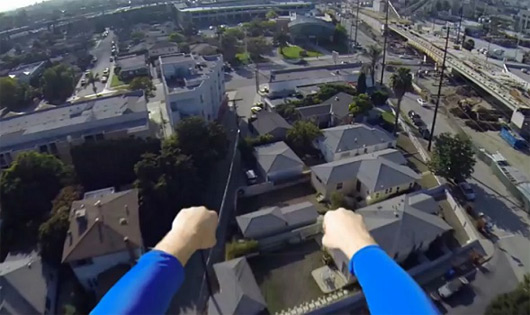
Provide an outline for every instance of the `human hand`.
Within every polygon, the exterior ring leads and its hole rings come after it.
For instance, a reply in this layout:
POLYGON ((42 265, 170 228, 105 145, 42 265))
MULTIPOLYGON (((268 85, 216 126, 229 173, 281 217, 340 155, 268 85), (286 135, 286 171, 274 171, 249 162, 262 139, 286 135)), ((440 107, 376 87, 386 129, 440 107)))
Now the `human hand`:
POLYGON ((363 220, 362 216, 344 208, 340 208, 336 210, 326 212, 323 223, 324 236, 323 237, 322 242, 325 247, 331 249, 340 249, 350 260, 354 254, 364 247, 377 244, 368 231, 363 220))
POLYGON ((216 244, 216 230, 218 223, 218 217, 216 212, 201 206, 182 209, 177 215, 173 221, 171 230, 165 236, 155 247, 155 249, 161 250, 174 256, 184 265, 196 250, 210 248, 216 244))

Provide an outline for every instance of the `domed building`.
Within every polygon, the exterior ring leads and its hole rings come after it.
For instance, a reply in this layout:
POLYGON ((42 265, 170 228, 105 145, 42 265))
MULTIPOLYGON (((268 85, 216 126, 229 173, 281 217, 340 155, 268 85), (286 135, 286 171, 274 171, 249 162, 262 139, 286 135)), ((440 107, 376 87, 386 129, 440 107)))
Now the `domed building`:
POLYGON ((332 23, 318 18, 305 16, 298 16, 288 24, 290 34, 293 42, 317 42, 321 40, 331 41, 336 27, 332 23))

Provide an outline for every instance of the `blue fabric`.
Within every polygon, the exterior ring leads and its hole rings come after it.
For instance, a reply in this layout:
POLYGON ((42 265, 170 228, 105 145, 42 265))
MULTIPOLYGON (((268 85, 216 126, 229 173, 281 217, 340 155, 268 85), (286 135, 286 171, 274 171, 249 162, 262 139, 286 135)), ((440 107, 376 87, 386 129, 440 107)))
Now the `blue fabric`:
POLYGON ((171 299, 182 284, 184 279, 184 269, 181 263, 173 256, 161 251, 156 250, 152 250, 141 257, 137 264, 113 286, 101 300, 97 306, 92 310, 91 314, 165 314, 169 306, 171 299))
POLYGON ((357 252, 351 259, 349 265, 349 271, 356 276, 361 286, 371 314, 438 314, 437 310, 424 292, 409 274, 405 271, 377 245, 372 245, 364 248, 357 252))

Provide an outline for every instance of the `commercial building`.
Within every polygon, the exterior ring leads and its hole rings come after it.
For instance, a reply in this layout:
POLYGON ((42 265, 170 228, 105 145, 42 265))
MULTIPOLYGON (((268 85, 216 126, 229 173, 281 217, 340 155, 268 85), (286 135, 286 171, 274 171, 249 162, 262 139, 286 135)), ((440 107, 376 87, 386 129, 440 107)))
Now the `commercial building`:
POLYGON ((106 139, 115 139, 133 136, 144 137, 150 136, 148 112, 145 99, 142 91, 135 91, 119 95, 99 98, 76 103, 70 103, 60 106, 6 118, 0 120, 0 167, 4 168, 9 166, 18 153, 32 150, 55 155, 67 162, 71 161, 70 150, 71 146, 81 144, 87 141, 96 141, 106 139))
POLYGON ((115 193, 110 189, 106 192, 100 191, 92 197, 73 202, 69 217, 70 223, 64 245, 62 262, 70 264, 74 273, 85 290, 98 291, 98 277, 103 273, 121 264, 133 265, 143 252, 143 244, 140 230, 139 219, 138 193, 136 189, 115 193))
POLYGON ((175 126, 182 118, 193 116, 199 116, 210 122, 217 118, 222 105, 228 103, 225 94, 223 63, 222 55, 204 56, 189 54, 174 54, 159 57, 160 71, 164 87, 164 92, 171 124, 175 126))
POLYGON ((16 68, 11 70, 8 74, 9 77, 17 80, 20 82, 27 83, 29 84, 31 79, 35 78, 39 76, 44 72, 46 61, 41 61, 33 63, 30 64, 20 65, 16 68))
POLYGON ((518 21, 518 30, 524 33, 526 33, 530 32, 530 11, 528 10, 520 10, 517 16, 516 17, 518 21))
POLYGON ((194 7, 185 7, 180 4, 175 4, 178 24, 182 27, 189 24, 202 25, 211 25, 235 23, 251 20, 256 17, 265 17, 266 13, 271 10, 275 10, 280 15, 288 15, 291 13, 303 14, 311 10, 315 6, 310 2, 302 2, 304 1, 289 2, 264 1, 260 3, 247 3, 232 5, 225 3, 218 5, 194 7))
POLYGON ((288 25, 290 35, 293 42, 304 42, 309 41, 318 43, 319 41, 324 40, 331 41, 335 30, 335 25, 332 23, 319 18, 305 16, 301 16, 297 15, 295 19, 291 21, 288 25))

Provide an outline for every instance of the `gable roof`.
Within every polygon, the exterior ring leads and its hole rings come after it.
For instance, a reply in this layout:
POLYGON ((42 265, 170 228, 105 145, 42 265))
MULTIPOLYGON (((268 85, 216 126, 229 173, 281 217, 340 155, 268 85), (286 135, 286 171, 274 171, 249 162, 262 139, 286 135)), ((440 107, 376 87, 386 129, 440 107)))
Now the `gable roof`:
POLYGON ((158 49, 169 48, 171 47, 173 48, 177 48, 179 47, 177 43, 168 41, 158 41, 149 47, 150 50, 158 49))
MULTIPOLYGON (((1 290, 0 299, 0 313, 13 314, 36 313, 34 314, 54 313, 53 309, 46 310, 46 300, 49 292, 54 293, 57 282, 56 271, 41 260, 37 253, 35 252, 13 260, 6 261, 0 264, 0 286, 1 290)), ((51 300, 50 307, 54 304, 51 300)), ((49 298, 55 298, 52 294, 49 298)))
POLYGON ((256 238, 267 236, 282 230, 286 230, 290 227, 294 228, 305 224, 309 224, 315 222, 319 216, 315 206, 310 202, 304 202, 284 207, 271 207, 262 209, 257 211, 235 217, 241 231, 245 237, 256 238))
POLYGON ((138 69, 143 68, 147 68, 147 64, 146 62, 145 55, 129 55, 127 56, 119 57, 116 61, 116 67, 120 67, 120 71, 129 71, 138 69))
POLYGON ((329 115, 331 111, 331 105, 329 104, 319 104, 315 105, 307 106, 296 108, 299 113, 302 119, 308 119, 316 116, 320 116, 329 115))
POLYGON ((135 188, 131 190, 99 196, 99 198, 93 198, 74 201, 70 213, 70 226, 64 245, 62 262, 68 262, 76 260, 99 256, 124 250, 129 246, 136 248, 142 246, 142 239, 139 225, 138 200, 138 192, 135 188))
POLYGON ((375 156, 371 154, 367 154, 315 166, 311 168, 312 172, 322 181, 324 185, 354 180, 356 178, 364 184, 371 191, 380 191, 416 180, 420 179, 420 175, 416 173, 408 167, 394 163, 382 157, 375 156))
POLYGON ((257 284, 251 269, 245 257, 242 257, 215 264, 213 267, 217 277, 220 288, 220 292, 215 294, 209 301, 208 314, 258 314, 266 308, 266 303, 257 284))
POLYGON ((398 252, 407 253, 415 247, 427 240, 432 240, 443 233, 452 229, 443 219, 434 214, 438 209, 438 204, 432 197, 423 193, 416 194, 414 193, 393 198, 356 210, 356 212, 362 215, 368 229, 378 244, 392 257, 398 252))
POLYGON ((364 124, 352 124, 350 125, 343 125, 322 130, 322 137, 318 140, 325 144, 332 152, 337 153, 363 148, 365 146, 371 146, 384 143, 387 143, 395 140, 392 136, 383 130, 377 127, 371 127, 364 124))
POLYGON ((282 141, 273 143, 259 146, 255 147, 255 154, 257 161, 265 172, 267 173, 279 171, 289 169, 294 167, 303 166, 304 164, 303 162, 285 142, 282 141))
POLYGON ((278 129, 283 129, 287 130, 293 127, 281 116, 275 112, 271 112, 263 110, 256 114, 257 119, 252 122, 252 125, 257 132, 261 135, 268 134, 266 133, 271 133, 278 129))
POLYGON ((331 105, 331 110, 333 114, 340 119, 341 119, 349 115, 349 106, 353 101, 354 96, 351 95, 344 92, 339 92, 330 98, 320 104, 327 105, 331 105))

